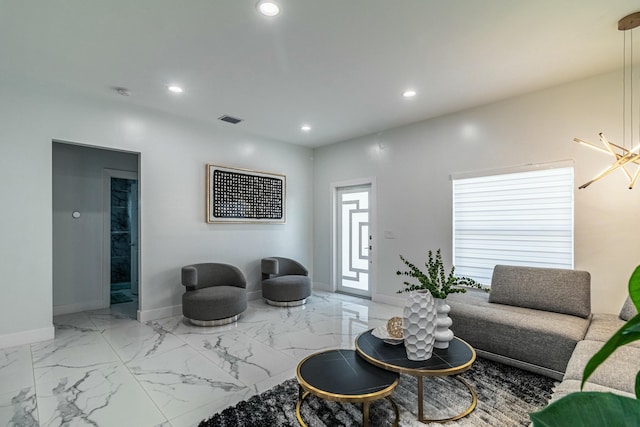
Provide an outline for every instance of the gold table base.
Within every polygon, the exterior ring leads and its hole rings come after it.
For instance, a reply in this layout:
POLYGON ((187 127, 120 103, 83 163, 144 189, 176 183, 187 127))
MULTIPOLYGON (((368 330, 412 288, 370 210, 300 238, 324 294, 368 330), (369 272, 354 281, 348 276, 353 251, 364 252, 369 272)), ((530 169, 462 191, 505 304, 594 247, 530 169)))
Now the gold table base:
MULTIPOLYGON (((298 399, 296 405, 296 416, 299 422, 302 427, 308 427, 302 418, 301 409, 302 402, 311 394, 309 391, 305 391, 298 399)), ((369 411, 370 401, 362 401, 363 421, 363 427, 370 427, 369 416, 369 411)), ((398 427, 399 417, 399 411, 397 406, 394 400, 390 396, 386 396, 386 399, 392 404, 394 411, 395 415, 395 419, 393 423, 393 427, 398 427)))
POLYGON ((467 388, 471 395, 472 401, 468 408, 458 414, 448 418, 436 419, 425 418, 423 413, 424 399, 424 391, 423 376, 417 376, 418 388, 418 420, 424 423, 431 422, 444 423, 457 420, 470 414, 477 407, 477 395, 474 389, 461 377, 457 375, 451 376, 459 381, 467 388))

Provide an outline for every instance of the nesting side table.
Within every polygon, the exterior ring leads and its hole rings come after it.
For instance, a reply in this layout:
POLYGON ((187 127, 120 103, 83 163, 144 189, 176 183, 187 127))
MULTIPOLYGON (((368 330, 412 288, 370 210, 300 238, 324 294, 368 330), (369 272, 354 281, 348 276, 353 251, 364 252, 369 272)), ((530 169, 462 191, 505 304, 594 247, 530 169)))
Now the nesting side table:
POLYGON ((418 419, 422 422, 438 422, 442 423, 459 419, 468 415, 474 410, 477 404, 477 394, 470 384, 458 375, 469 369, 476 359, 476 352, 468 343, 456 337, 451 341, 448 349, 434 349, 432 357, 425 361, 412 361, 407 358, 404 345, 393 346, 385 343, 372 335, 372 329, 359 335, 356 339, 356 350, 359 355, 373 365, 392 372, 408 374, 417 377, 418 389, 418 419), (424 403, 423 399, 424 393, 423 378, 427 376, 452 376, 467 388, 471 396, 471 403, 465 410, 454 416, 444 419, 429 419, 424 417, 423 410, 424 403))
POLYGON ((363 427, 369 427, 369 404, 377 399, 387 398, 394 408, 395 414, 394 427, 398 427, 398 408, 390 396, 399 381, 399 374, 377 367, 366 361, 353 350, 340 349, 321 352, 310 355, 299 363, 297 369, 297 379, 299 383, 299 395, 296 407, 296 415, 301 426, 307 427, 301 415, 301 404, 311 394, 324 399, 340 402, 362 403, 363 419, 363 427))

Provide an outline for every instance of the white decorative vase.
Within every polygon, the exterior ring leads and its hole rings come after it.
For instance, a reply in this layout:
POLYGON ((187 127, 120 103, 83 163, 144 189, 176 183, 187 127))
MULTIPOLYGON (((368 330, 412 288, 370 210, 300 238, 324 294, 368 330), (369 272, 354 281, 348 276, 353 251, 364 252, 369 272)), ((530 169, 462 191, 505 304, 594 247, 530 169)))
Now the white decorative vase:
POLYGON ((403 329, 404 343, 408 360, 423 361, 429 359, 432 354, 435 339, 436 319, 436 312, 435 301, 428 290, 420 290, 411 293, 407 300, 403 312, 403 329))
POLYGON ((435 340, 434 347, 440 349, 445 349, 449 347, 449 343, 454 337, 454 333, 449 329, 452 324, 452 320, 448 314, 450 311, 450 306, 446 303, 446 299, 435 298, 435 303, 437 315, 436 322, 435 340))

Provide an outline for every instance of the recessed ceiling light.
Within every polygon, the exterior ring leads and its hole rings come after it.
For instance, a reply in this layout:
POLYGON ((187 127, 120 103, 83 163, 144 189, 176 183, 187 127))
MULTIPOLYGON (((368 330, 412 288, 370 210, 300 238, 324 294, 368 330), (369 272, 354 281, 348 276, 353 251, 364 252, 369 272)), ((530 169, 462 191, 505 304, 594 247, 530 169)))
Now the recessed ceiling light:
POLYGON ((410 98, 416 96, 416 91, 412 90, 407 90, 402 93, 402 96, 406 98, 410 98))
POLYGON ((311 129, 312 128, 308 125, 306 124, 301 126, 301 130, 305 132, 309 132, 311 129))
POLYGON ((260 13, 266 16, 271 17, 278 15, 280 13, 280 9, 279 5, 275 2, 271 1, 261 0, 256 4, 256 8, 260 11, 260 13))
POLYGON ((166 88, 171 92, 176 93, 182 93, 183 91, 182 87, 175 85, 171 85, 166 88))

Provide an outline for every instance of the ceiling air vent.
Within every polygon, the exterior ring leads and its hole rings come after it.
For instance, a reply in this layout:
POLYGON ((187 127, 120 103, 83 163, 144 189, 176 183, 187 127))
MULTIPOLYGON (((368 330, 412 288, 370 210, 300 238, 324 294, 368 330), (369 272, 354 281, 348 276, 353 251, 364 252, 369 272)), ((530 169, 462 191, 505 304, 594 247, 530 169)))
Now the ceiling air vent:
POLYGON ((218 118, 219 120, 233 124, 236 124, 242 121, 242 119, 236 118, 228 115, 224 115, 218 118))

